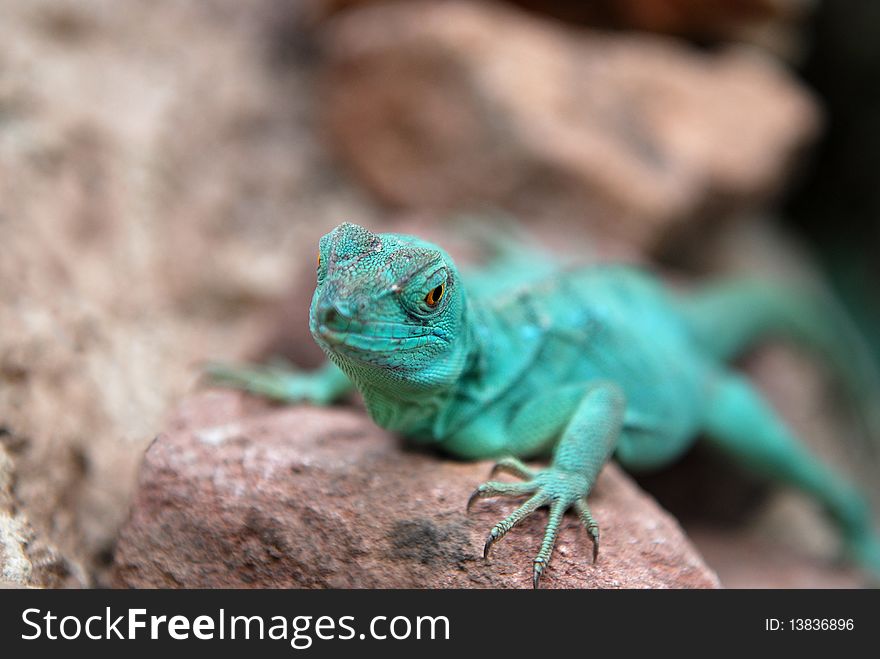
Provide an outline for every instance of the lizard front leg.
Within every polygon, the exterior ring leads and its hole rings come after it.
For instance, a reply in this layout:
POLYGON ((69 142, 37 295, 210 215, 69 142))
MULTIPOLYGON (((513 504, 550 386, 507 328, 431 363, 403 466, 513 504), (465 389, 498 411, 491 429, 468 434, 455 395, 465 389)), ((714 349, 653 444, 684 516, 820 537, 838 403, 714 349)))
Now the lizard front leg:
POLYGON ((327 362, 323 367, 311 372, 300 372, 289 367, 269 366, 238 366, 219 363, 209 363, 205 368, 204 375, 211 384, 238 389, 281 402, 306 402, 321 406, 328 405, 340 399, 353 389, 353 385, 346 375, 332 362, 327 362))
MULTIPOLYGON (((534 472, 517 460, 508 458, 499 462, 494 470, 503 470, 525 479, 523 483, 506 483, 491 481, 479 486, 469 500, 468 507, 477 498, 497 496, 513 496, 532 495, 525 503, 491 529, 484 548, 484 558, 494 543, 502 538, 512 528, 540 507, 547 505, 550 509, 549 518, 542 544, 534 562, 533 585, 537 588, 541 578, 548 566, 564 514, 570 507, 575 507, 594 544, 594 561, 598 553, 599 530, 589 510, 587 497, 602 467, 613 452, 623 426, 625 406, 625 397, 621 389, 613 383, 601 381, 589 384, 583 391, 557 443, 552 462, 548 468, 534 472)), ((534 405, 530 414, 540 415, 541 408, 534 405)), ((547 419, 535 418, 533 424, 544 425, 547 419)), ((544 415, 552 412, 545 406, 544 415)))

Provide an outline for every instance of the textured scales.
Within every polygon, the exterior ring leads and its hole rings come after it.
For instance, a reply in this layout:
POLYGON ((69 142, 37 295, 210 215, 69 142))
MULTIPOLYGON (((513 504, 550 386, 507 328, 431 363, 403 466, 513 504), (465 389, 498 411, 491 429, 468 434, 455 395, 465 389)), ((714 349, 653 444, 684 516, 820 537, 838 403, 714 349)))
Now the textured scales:
POLYGON ((500 257, 487 269, 464 280, 446 251, 415 237, 376 233, 345 223, 321 238, 316 288, 310 310, 310 330, 331 363, 315 373, 213 366, 208 372, 217 381, 281 400, 327 404, 357 387, 375 423, 464 458, 499 457, 496 469, 518 476, 523 482, 490 481, 479 486, 468 501, 495 496, 527 497, 526 502, 490 530, 483 554, 523 519, 544 505, 550 509, 545 536, 534 562, 535 587, 549 564, 562 518, 570 508, 579 515, 598 554, 599 530, 586 499, 603 465, 613 456, 628 469, 659 468, 675 460, 702 435, 743 463, 768 476, 801 489, 818 500, 836 524, 850 557, 880 574, 880 544, 872 530, 868 508, 857 491, 811 455, 743 377, 728 369, 725 362, 768 334, 788 335, 825 353, 857 392, 876 383, 858 355, 846 354, 854 342, 840 340, 850 329, 831 326, 816 299, 747 282, 725 283, 686 297, 671 293, 646 273, 623 266, 603 266, 548 272, 547 262, 497 241, 500 257), (533 471, 518 458, 553 456, 548 467, 533 471))

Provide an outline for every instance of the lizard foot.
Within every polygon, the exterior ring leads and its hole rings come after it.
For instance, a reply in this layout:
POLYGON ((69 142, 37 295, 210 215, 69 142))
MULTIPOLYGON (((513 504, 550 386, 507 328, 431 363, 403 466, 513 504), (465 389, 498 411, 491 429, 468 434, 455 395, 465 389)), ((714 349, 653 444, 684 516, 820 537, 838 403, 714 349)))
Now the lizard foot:
POLYGON ((500 496, 517 496, 532 495, 529 499, 513 512, 495 525, 490 531, 485 544, 483 555, 486 559, 493 544, 504 537, 511 529, 542 506, 548 506, 550 511, 545 533, 539 552, 534 560, 533 587, 538 588, 542 576, 548 566, 564 514, 571 507, 575 508, 593 543, 593 562, 597 561, 599 545, 599 528, 592 516, 586 501, 586 495, 591 485, 583 475, 569 472, 552 467, 535 472, 515 458, 505 458, 496 464, 491 474, 502 471, 524 478, 524 482, 512 483, 489 481, 479 486, 472 494, 467 503, 468 511, 476 499, 500 496))
POLYGON ((214 362, 209 362, 203 369, 205 379, 212 384, 241 390, 277 401, 288 402, 309 402, 323 406, 332 402, 332 393, 326 385, 323 378, 316 373, 299 372, 290 367, 272 365, 260 367, 255 366, 247 367, 214 362))

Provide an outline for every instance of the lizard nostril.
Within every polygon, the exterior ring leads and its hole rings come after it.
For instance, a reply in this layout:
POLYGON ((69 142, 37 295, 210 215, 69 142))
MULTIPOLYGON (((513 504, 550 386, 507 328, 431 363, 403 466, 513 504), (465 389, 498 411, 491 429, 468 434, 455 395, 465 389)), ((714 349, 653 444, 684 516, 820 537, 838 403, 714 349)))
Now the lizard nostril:
POLYGON ((325 303, 319 307, 317 316, 320 325, 332 330, 344 330, 347 325, 347 316, 340 311, 334 303, 325 303))

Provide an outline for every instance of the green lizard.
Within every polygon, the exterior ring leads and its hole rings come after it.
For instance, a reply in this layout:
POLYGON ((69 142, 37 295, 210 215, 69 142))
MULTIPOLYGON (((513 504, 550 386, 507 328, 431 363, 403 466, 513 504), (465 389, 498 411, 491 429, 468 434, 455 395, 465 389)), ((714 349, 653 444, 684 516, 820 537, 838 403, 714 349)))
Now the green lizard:
POLYGON ((331 362, 313 373, 214 365, 208 373, 216 381, 280 400, 329 404, 357 387, 375 423, 464 458, 499 458, 495 470, 511 473, 523 482, 490 481, 479 486, 468 501, 491 496, 529 497, 524 503, 490 530, 483 553, 538 507, 549 506, 549 520, 534 566, 534 587, 548 566, 563 515, 573 507, 591 537, 596 561, 600 530, 586 499, 602 467, 613 456, 628 469, 658 468, 677 459, 700 435, 760 473, 798 488, 817 499, 838 528, 850 557, 880 574, 880 542, 872 530, 868 507, 859 492, 811 455, 743 376, 731 370, 725 363, 768 334, 787 335, 817 348, 842 367, 853 390, 877 392, 874 375, 859 355, 846 324, 836 325, 817 299, 750 281, 720 283, 689 294, 671 292, 648 274, 631 267, 605 265, 574 269, 550 268, 536 256, 528 263, 513 250, 484 274, 463 279, 447 252, 418 238, 396 234, 376 234, 353 224, 342 224, 320 240, 316 288, 310 309, 310 331, 331 362), (549 467, 535 470, 519 460, 553 454, 549 467))

